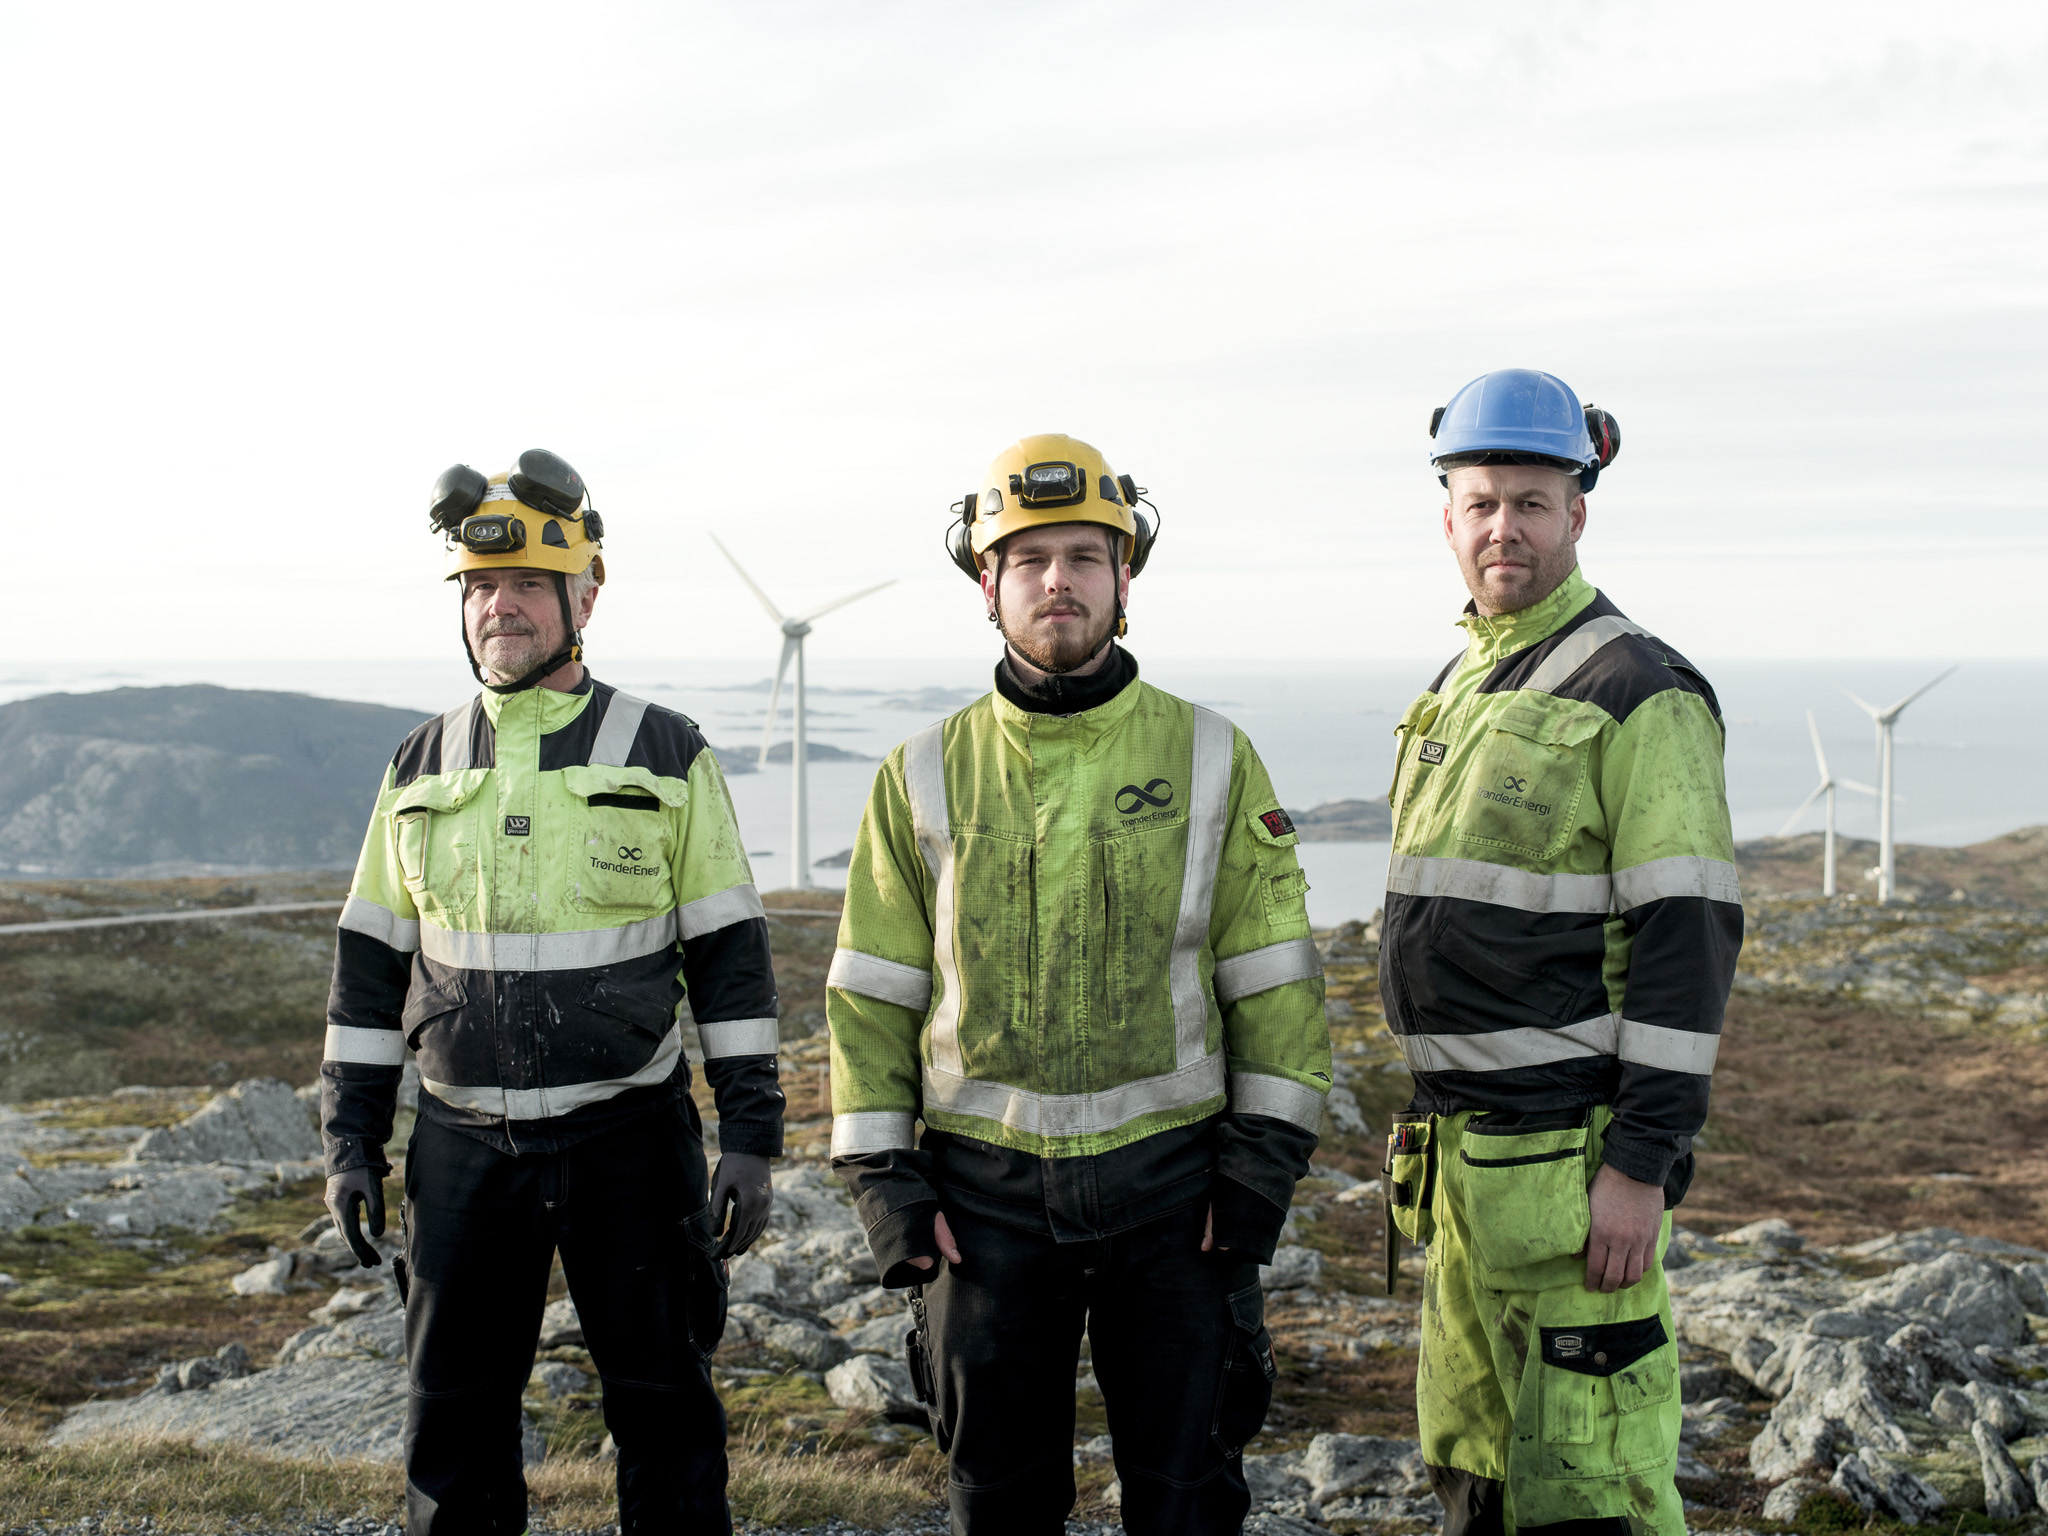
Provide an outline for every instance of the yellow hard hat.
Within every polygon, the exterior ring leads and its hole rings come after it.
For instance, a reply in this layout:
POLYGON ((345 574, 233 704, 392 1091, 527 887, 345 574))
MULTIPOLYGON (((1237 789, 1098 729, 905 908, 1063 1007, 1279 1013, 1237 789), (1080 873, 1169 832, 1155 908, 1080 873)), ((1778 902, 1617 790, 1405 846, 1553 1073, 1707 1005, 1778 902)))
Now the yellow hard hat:
POLYGON ((986 553, 1000 541, 1025 528, 1087 521, 1124 534, 1124 562, 1135 576, 1143 567, 1157 536, 1157 524, 1136 509, 1143 492, 1128 475, 1118 476, 1095 447, 1064 434, 1040 434, 1023 438, 999 454, 990 467, 981 490, 969 493, 953 509, 959 520, 948 532, 946 543, 954 564, 978 581, 986 553))
POLYGON ((527 450, 513 469, 487 479, 468 465, 454 465, 437 480, 430 494, 430 525, 448 538, 447 580, 473 570, 519 568, 543 569, 568 575, 590 570, 600 586, 606 577, 600 547, 604 524, 595 509, 584 506, 588 495, 580 475, 560 457, 545 450, 527 450))

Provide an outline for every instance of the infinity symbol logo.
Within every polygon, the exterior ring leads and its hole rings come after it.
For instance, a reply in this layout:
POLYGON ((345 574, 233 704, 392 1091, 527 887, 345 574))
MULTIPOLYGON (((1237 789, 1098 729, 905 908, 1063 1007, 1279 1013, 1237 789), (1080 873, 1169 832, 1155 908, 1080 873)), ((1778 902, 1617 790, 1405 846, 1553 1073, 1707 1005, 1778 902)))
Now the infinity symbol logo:
POLYGON ((643 856, 641 849, 621 846, 618 850, 619 859, 624 862, 635 863, 641 860, 643 856))
POLYGON ((1504 788, 1517 793, 1526 792, 1526 778, 1517 778, 1509 775, 1504 781, 1504 788))
POLYGON ((1125 785, 1117 793, 1115 805, 1121 814, 1134 815, 1147 805, 1157 808, 1169 806, 1174 801, 1171 783, 1163 778, 1153 778, 1145 786, 1125 785))

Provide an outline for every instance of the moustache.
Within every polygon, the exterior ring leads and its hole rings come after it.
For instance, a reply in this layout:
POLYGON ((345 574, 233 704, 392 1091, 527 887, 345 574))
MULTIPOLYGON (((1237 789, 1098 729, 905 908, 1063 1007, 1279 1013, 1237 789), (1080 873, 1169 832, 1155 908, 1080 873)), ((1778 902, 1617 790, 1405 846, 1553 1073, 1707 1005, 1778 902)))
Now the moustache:
POLYGON ((1091 616, 1089 608, 1085 605, 1069 599, 1054 599, 1034 608, 1031 615, 1034 620, 1045 618, 1055 613, 1070 613, 1084 620, 1091 616))
POLYGON ((533 636, 537 633, 536 627, 527 621, 511 618, 490 621, 481 632, 482 639, 501 635, 533 636))

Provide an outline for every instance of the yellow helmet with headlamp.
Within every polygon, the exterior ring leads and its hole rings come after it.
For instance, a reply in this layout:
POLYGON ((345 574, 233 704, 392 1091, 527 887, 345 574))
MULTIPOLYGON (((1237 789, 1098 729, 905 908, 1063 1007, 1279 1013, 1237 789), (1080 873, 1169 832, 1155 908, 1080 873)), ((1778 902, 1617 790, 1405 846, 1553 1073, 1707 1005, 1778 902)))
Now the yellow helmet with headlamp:
POLYGON ((496 569, 536 569, 554 572, 569 646, 512 684, 489 685, 469 646, 466 624, 463 632, 465 650, 476 678, 497 692, 518 692, 581 655, 581 644, 568 596, 567 577, 588 572, 599 586, 605 579, 602 517, 588 502, 588 491, 580 475, 560 456, 539 449, 524 451, 513 469, 489 479, 465 464, 454 465, 438 478, 430 493, 430 526, 448 540, 447 579, 456 580, 466 572, 496 569))
POLYGON ((1128 475, 1118 476, 1095 447, 1063 434, 1042 434, 1025 437, 995 457, 980 491, 971 492, 952 508, 957 520, 945 538, 949 554, 958 568, 977 581, 988 553, 997 543, 1022 529, 1074 522, 1094 523, 1123 533, 1123 561, 1134 575, 1141 571, 1158 536, 1157 510, 1150 519, 1136 509, 1145 492, 1128 475))

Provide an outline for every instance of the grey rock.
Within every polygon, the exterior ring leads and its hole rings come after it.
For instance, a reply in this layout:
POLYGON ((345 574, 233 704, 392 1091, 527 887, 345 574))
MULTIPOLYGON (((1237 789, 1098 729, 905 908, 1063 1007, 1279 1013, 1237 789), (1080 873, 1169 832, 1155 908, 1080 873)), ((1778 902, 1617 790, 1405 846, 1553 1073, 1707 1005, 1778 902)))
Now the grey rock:
POLYGON ((252 1079, 235 1084, 178 1125, 147 1131, 132 1146, 125 1160, 131 1163, 269 1163, 312 1160, 321 1157, 321 1141, 314 1115, 288 1084, 275 1079, 252 1079))
POLYGON ((1812 1478, 1794 1477, 1774 1487, 1766 1497, 1762 1510, 1764 1520, 1790 1524, 1796 1520, 1806 1500, 1825 1486, 1812 1478))
POLYGON ((1929 1523, 1941 1517, 1947 1502, 1932 1486, 1894 1462, 1883 1452, 1865 1446, 1857 1453, 1880 1490, 1880 1503, 1904 1523, 1914 1525, 1929 1523))
POLYGON ((1976 1406, 1965 1393, 1953 1384, 1944 1384, 1935 1392, 1929 1415, 1938 1423, 1966 1431, 1975 1422, 1977 1415, 1976 1406))
POLYGON ((1273 1263, 1260 1268, 1260 1280, 1267 1291, 1291 1290, 1314 1286, 1320 1280, 1324 1264, 1323 1255, 1315 1249, 1289 1244, 1276 1249, 1273 1263))
POLYGON ((1818 1337, 1839 1338, 1889 1336, 1908 1321, 1903 1315, 1844 1308, 1824 1310, 1816 1313, 1807 1320, 1804 1331, 1818 1337))
POLYGON ((785 1357, 801 1368, 824 1371, 846 1360, 852 1352, 846 1340, 814 1324, 792 1319, 783 1319, 770 1326, 760 1337, 758 1342, 773 1353, 785 1357))
POLYGON ((1709 1362, 1684 1363, 1679 1368, 1681 1401, 1688 1404, 1741 1395, 1746 1384, 1745 1380, 1727 1366, 1709 1362))
POLYGON ((1320 1505, 1351 1494, 1411 1495, 1428 1491, 1429 1484, 1417 1441, 1345 1434, 1318 1434, 1302 1456, 1298 1473, 1311 1484, 1311 1501, 1320 1505))
POLYGON ((1330 1089, 1326 1099, 1326 1114, 1331 1124, 1339 1134, 1360 1137, 1370 1135, 1370 1130, 1355 1096, 1349 1088, 1337 1086, 1330 1089))
POLYGON ((1395 1495, 1391 1497, 1354 1497, 1340 1500, 1320 1510, 1321 1519, 1333 1522, 1343 1521, 1347 1529, 1377 1528, 1393 1522, 1420 1522, 1433 1525, 1441 1521, 1443 1512, 1436 1500, 1395 1495))
POLYGON ((820 1316, 829 1324, 836 1328, 863 1323, 877 1316, 901 1314, 907 1311, 906 1293, 874 1286, 845 1300, 820 1309, 820 1316))
POLYGON ((1244 1536, 1335 1536, 1328 1528, 1307 1519, 1286 1514, 1257 1512, 1249 1516, 1242 1528, 1244 1536))
POLYGON ((313 1327, 293 1336, 279 1352, 279 1364, 295 1363, 319 1359, 345 1359, 379 1361, 402 1361, 405 1357, 405 1317, 402 1311, 358 1315, 330 1327, 313 1327))
POLYGON ((1721 1234, 1718 1240, 1722 1244, 1763 1247, 1794 1251, 1804 1247, 1805 1241, 1788 1222, 1781 1218, 1768 1218, 1750 1223, 1733 1231, 1721 1234))
POLYGON ((1698 1261, 1708 1258, 1726 1256, 1732 1251, 1722 1243, 1683 1227, 1674 1226, 1667 1249, 1683 1252, 1688 1261, 1698 1261))
POLYGON ((287 1253, 254 1265, 232 1278, 230 1287, 234 1294, 241 1296, 273 1295, 280 1296, 288 1294, 295 1265, 294 1254, 287 1253))
POLYGON ((202 1446, 225 1442, 244 1444, 290 1456, 400 1461, 407 1394, 407 1375, 400 1365, 367 1360, 318 1359, 217 1382, 203 1391, 149 1392, 127 1400, 86 1403, 69 1411, 49 1438, 61 1447, 148 1434, 187 1438, 202 1446))
POLYGON ((911 1326, 911 1318, 907 1311, 873 1318, 842 1336, 849 1348, 857 1353, 873 1353, 901 1358, 905 1352, 905 1337, 911 1326))
POLYGON ((2030 1315, 2048 1316, 2048 1263, 2036 1262, 2022 1262, 2012 1267, 2017 1293, 2030 1315))
POLYGON ((1255 1509, 1278 1504, 1305 1504, 1312 1494, 1312 1484, 1301 1472, 1302 1452, 1271 1455, 1246 1454, 1242 1458, 1242 1467, 1255 1509))
POLYGON ((2013 1346, 2031 1342, 2026 1312, 2012 1271, 1983 1256, 1958 1251, 1946 1253, 1931 1261, 1906 1265, 1864 1291, 1859 1303, 1867 1309, 1902 1313, 1965 1345, 2013 1346))
POLYGON ((2048 1455, 2041 1455, 2034 1460, 2029 1469, 2031 1485, 2037 1505, 2048 1511, 2048 1455))
POLYGON ((1840 1249, 1841 1253, 1854 1257, 1881 1259, 1888 1262, 1925 1262, 1952 1251, 1969 1252, 2016 1261, 2048 1261, 2048 1252, 1994 1239, 1979 1237, 1942 1227, 1929 1227, 1903 1232, 1896 1232, 1840 1249))
POLYGON ((1867 1467, 1857 1455, 1846 1456, 1837 1466, 1828 1485, 1836 1492, 1867 1511, 1878 1512, 1883 1506, 1883 1492, 1867 1467))
POLYGON ((591 1376, 571 1365, 557 1361, 538 1361, 532 1369, 528 1381, 529 1389, 543 1398, 558 1399, 590 1390, 593 1380, 591 1376))
POLYGON ((734 1301, 757 1299, 773 1302, 781 1295, 782 1279, 774 1262, 760 1253, 751 1252, 732 1261, 729 1267, 729 1300, 734 1301))
POLYGON ((1809 1463, 1830 1464, 1836 1444, 1846 1441, 1880 1450, 1911 1451, 1911 1441, 1894 1416, 1901 1408, 1924 1412, 1932 1401, 1933 1381, 1926 1363, 1916 1355, 1868 1338, 1840 1340, 1808 1338, 1791 1385, 1750 1447, 1750 1467, 1757 1478, 1771 1482, 1794 1475, 1809 1463))
POLYGON ((1986 1511, 1993 1519, 2017 1520, 2033 1513, 2036 1507, 2033 1491, 2006 1448, 2005 1436, 1989 1422, 1980 1420, 1971 1426, 1971 1436, 1977 1447, 1985 1489, 1986 1511))
POLYGON ((1074 1465, 1079 1466, 1098 1464, 1113 1460, 1114 1446, 1112 1437, 1106 1433, 1091 1437, 1074 1448, 1074 1465))
POLYGON ((892 1420, 921 1423, 926 1421, 925 1410, 917 1403, 908 1368, 893 1358, 862 1353, 833 1366, 825 1374, 825 1387, 832 1401, 839 1407, 871 1413, 892 1420))
POLYGON ((1975 1411, 1973 1421, 1985 1423, 2005 1441, 2017 1440, 2028 1432, 2028 1417, 2023 1407, 2014 1394, 2003 1387, 1979 1381, 1972 1381, 1964 1386, 1962 1391, 1975 1411))
POLYGON ((391 1310, 401 1305, 394 1280, 378 1285, 346 1285, 334 1292, 326 1304, 309 1312, 309 1317, 316 1323, 333 1324, 354 1316, 391 1310))
POLYGON ((1961 1384, 1973 1381, 1999 1382, 2003 1374, 1995 1362, 1922 1324, 1914 1323, 1900 1329, 1884 1341, 1886 1348, 1912 1355, 1926 1365, 1930 1382, 1948 1381, 1961 1384))
POLYGON ((541 1348, 581 1347, 585 1342, 578 1315, 572 1299, 565 1297, 549 1304, 544 1310, 539 1344, 541 1348))

